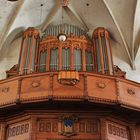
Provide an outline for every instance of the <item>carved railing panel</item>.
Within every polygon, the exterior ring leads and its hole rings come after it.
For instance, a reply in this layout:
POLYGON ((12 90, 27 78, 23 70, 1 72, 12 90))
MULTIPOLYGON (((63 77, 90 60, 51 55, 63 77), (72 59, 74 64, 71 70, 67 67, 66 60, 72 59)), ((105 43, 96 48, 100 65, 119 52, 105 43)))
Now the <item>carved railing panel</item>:
POLYGON ((140 85, 132 82, 131 83, 127 81, 121 80, 123 81, 118 81, 119 95, 120 99, 119 97, 121 103, 126 104, 124 105, 132 106, 140 108, 140 102, 139 104, 140 98, 140 85))
POLYGON ((139 102, 140 98, 140 84, 127 80, 111 76, 107 76, 96 74, 86 73, 82 72, 78 72, 79 74, 78 82, 75 84, 68 84, 60 83, 58 73, 56 72, 45 72, 47 73, 34 74, 13 78, 8 79, 0 81, 0 107, 4 107, 1 105, 7 105, 14 104, 18 102, 31 102, 29 101, 37 102, 41 100, 51 99, 56 100, 71 100, 69 101, 76 100, 83 101, 84 98, 90 102, 92 101, 100 103, 118 104, 133 108, 133 107, 140 108, 139 102))
POLYGON ((10 81, 7 80, 6 82, 1 82, 0 85, 0 105, 7 104, 12 104, 16 102, 17 96, 17 94, 18 90, 17 92, 18 86, 18 80, 10 80, 12 81, 8 80, 10 81))
POLYGON ((59 99, 59 97, 62 98, 66 99, 67 98, 71 99, 78 98, 76 99, 80 98, 79 99, 83 96, 84 89, 84 85, 83 87, 84 84, 84 81, 83 76, 80 76, 79 78, 79 82, 77 84, 73 85, 72 84, 68 85, 60 83, 59 84, 58 77, 56 74, 53 78, 53 95, 54 97, 59 99))
POLYGON ((21 86, 20 100, 31 100, 40 99, 46 97, 48 97, 50 92, 50 75, 48 74, 49 75, 37 76, 38 77, 34 76, 36 77, 23 78, 21 86))
POLYGON ((113 79, 100 76, 96 76, 98 77, 90 75, 88 76, 87 77, 87 87, 89 99, 90 97, 93 98, 95 100, 99 101, 116 102, 117 98, 116 100, 116 89, 115 80, 113 79))

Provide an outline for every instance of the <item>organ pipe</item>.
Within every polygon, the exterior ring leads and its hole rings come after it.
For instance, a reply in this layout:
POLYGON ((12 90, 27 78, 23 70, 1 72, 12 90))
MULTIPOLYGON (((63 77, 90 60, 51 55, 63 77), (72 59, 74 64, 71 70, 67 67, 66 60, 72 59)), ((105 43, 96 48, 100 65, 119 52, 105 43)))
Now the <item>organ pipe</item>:
POLYGON ((35 67, 37 63, 37 54, 38 56, 37 52, 39 45, 39 31, 37 29, 33 28, 29 28, 26 30, 25 31, 23 35, 23 38, 20 52, 19 65, 19 74, 28 74, 34 72, 36 69, 36 67, 35 67))
POLYGON ((113 75, 113 66, 112 55, 110 42, 110 38, 109 33, 105 28, 101 27, 100 27, 96 29, 95 30, 93 33, 93 40, 94 44, 95 58, 96 62, 95 66, 96 68, 96 72, 99 73, 110 75, 113 75))

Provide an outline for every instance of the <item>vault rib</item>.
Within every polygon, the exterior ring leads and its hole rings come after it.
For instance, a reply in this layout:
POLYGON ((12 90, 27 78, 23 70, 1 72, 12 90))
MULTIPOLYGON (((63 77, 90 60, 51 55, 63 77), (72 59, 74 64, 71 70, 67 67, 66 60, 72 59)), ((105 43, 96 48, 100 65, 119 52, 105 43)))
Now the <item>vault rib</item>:
POLYGON ((56 3, 54 7, 51 11, 50 13, 46 18, 41 26, 41 31, 44 32, 45 30, 51 22, 57 13, 61 6, 60 5, 60 1, 59 0, 55 0, 57 1, 54 3, 56 3))
POLYGON ((140 8, 139 6, 140 4, 140 0, 137 0, 135 8, 134 18, 133 27, 133 33, 132 31, 133 35, 133 36, 132 40, 133 38, 132 43, 132 51, 133 59, 135 60, 138 50, 138 49, 140 45, 139 43, 138 47, 136 46, 135 46, 136 32, 135 28, 136 26, 136 21, 138 20, 136 20, 138 16, 137 13, 138 15, 138 8, 140 8))
POLYGON ((67 8, 68 8, 78 21, 82 24, 86 31, 89 31, 89 28, 85 22, 80 15, 79 16, 75 10, 74 10, 70 4, 69 4, 67 8))
POLYGON ((20 11, 22 6, 25 1, 26 0, 19 0, 19 3, 18 1, 15 7, 14 7, 12 12, 3 30, 0 38, 0 50, 1 50, 3 45, 6 40, 8 34, 16 18, 20 11))
POLYGON ((111 9, 106 1, 107 0, 102 0, 104 4, 108 11, 108 12, 112 19, 115 25, 116 26, 122 40, 126 51, 129 59, 130 64, 133 70, 135 69, 135 65, 130 53, 130 51, 129 51, 127 43, 121 29, 119 24, 113 13, 111 9))

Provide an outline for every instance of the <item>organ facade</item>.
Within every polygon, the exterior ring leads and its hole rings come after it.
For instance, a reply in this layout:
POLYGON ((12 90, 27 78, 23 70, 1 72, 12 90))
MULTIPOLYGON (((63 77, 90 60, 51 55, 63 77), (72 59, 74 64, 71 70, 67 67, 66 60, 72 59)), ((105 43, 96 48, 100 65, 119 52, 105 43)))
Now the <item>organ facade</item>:
POLYGON ((139 114, 140 106, 139 102, 140 86, 138 83, 125 79, 125 72, 121 70, 118 66, 114 66, 111 48, 112 48, 110 36, 108 30, 102 27, 97 28, 93 32, 92 37, 88 36, 85 31, 73 25, 64 24, 64 30, 67 37, 66 41, 62 41, 58 40, 57 36, 60 32, 60 25, 53 26, 49 26, 43 34, 38 29, 32 28, 26 29, 23 34, 19 58, 19 63, 6 72, 7 78, 0 81, 0 140, 82 140, 140 140, 140 124, 139 114))

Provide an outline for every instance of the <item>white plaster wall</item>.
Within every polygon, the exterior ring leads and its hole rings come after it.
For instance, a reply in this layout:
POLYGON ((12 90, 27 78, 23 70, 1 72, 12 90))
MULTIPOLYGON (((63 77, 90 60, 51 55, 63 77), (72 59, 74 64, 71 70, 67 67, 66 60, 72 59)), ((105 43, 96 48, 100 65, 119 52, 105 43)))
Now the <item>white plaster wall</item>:
POLYGON ((5 71, 8 70, 16 64, 18 64, 18 59, 20 50, 21 42, 22 38, 19 38, 17 39, 11 43, 11 45, 6 47, 5 50, 0 53, 0 79, 2 79, 6 78, 6 74, 5 71))
POLYGON ((112 45, 113 59, 114 65, 115 65, 119 66, 122 70, 126 72, 126 78, 130 80, 135 81, 140 83, 140 51, 139 51, 135 60, 135 62, 136 70, 132 70, 131 65, 130 67, 130 62, 127 60, 129 60, 125 50, 124 49, 126 48, 124 48, 117 43, 112 41, 111 43, 112 45))

